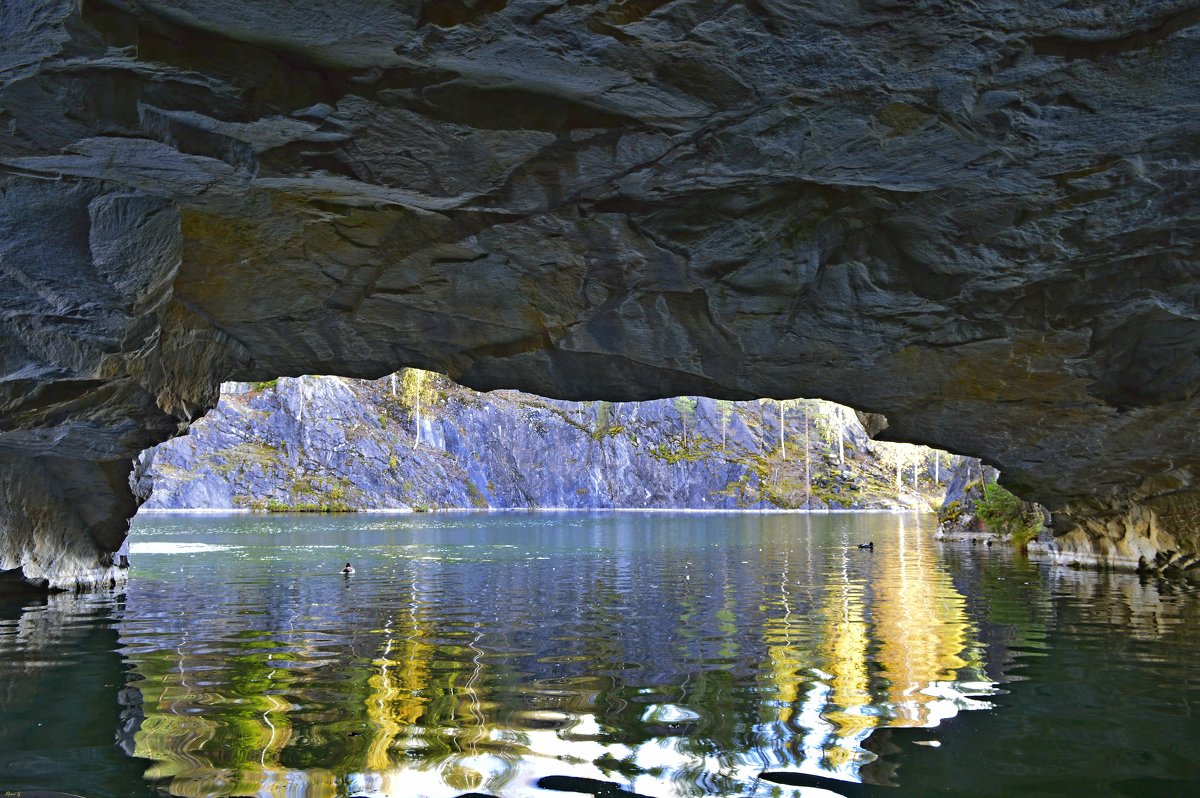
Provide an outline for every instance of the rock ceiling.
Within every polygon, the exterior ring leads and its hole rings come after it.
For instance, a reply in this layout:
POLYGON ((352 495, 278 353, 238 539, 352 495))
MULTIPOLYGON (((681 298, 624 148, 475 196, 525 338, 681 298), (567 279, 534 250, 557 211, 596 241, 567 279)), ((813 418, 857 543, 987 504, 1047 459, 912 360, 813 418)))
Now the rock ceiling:
POLYGON ((214 404, 219 381, 304 373, 376 376, 407 364, 437 370, 475 388, 514 387, 555 397, 629 400, 677 394, 829 398, 887 416, 885 435, 979 455, 1000 468, 1014 490, 1055 507, 1117 508, 1142 499, 1188 492, 1196 481, 1200 324, 1200 12, 1193 3, 951 2, 460 0, 433 2, 150 0, 26 0, 0 11, 0 568, 63 585, 103 580, 137 503, 127 486, 132 456, 179 431, 214 404))

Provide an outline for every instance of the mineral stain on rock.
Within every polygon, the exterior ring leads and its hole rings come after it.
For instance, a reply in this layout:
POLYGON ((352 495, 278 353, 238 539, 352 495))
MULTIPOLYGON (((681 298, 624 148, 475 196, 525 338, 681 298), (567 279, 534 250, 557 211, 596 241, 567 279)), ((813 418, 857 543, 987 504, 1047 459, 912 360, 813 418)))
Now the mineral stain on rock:
POLYGON ((136 486, 147 510, 224 509, 325 512, 383 509, 640 508, 667 509, 925 509, 940 500, 954 459, 942 451, 873 443, 854 413, 826 402, 736 403, 697 398, 622 404, 563 402, 505 390, 482 395, 433 374, 424 374, 418 407, 410 372, 398 380, 361 381, 317 376, 224 386, 219 406, 193 426, 190 434, 146 451, 138 460, 136 486), (899 494, 895 479, 897 460, 905 475, 899 494))

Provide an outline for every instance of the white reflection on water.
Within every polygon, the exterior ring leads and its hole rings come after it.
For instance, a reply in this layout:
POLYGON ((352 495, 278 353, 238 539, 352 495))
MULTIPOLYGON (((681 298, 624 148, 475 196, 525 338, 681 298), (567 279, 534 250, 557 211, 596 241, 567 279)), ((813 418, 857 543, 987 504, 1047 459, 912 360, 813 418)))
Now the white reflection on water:
POLYGON ((719 519, 592 518, 584 527, 497 530, 447 518, 434 532, 359 528, 355 519, 286 522, 286 529, 257 518, 230 529, 178 519, 140 532, 134 544, 175 540, 207 547, 140 555, 126 598, 61 596, 0 611, 0 768, 9 786, 55 786, 95 796, 131 795, 446 798, 475 790, 507 798, 550 798, 538 778, 591 779, 657 798, 818 794, 757 779, 767 769, 900 786, 903 794, 1024 795, 1033 779, 1055 795, 1101 795, 1110 784, 1148 794, 1193 794, 1200 772, 1178 740, 1200 738, 1193 707, 1200 704, 1200 605, 1194 588, 1113 574, 1040 573, 1005 553, 932 542, 914 518, 719 519), (998 678, 1013 681, 1011 666, 1030 680, 1013 685, 999 712, 962 714, 990 706, 998 678), (361 567, 352 580, 339 576, 344 554, 361 567), (872 537, 877 549, 863 554, 853 544, 872 537))
POLYGON ((236 550, 242 547, 229 545, 219 545, 191 542, 147 541, 138 541, 130 544, 130 554, 184 554, 211 553, 236 550))
POLYGON ((352 524, 339 541, 335 520, 319 518, 320 539, 304 534, 303 520, 287 519, 286 539, 256 519, 253 527, 187 542, 136 541, 134 553, 212 555, 237 548, 236 559, 195 560, 188 577, 239 597, 229 607, 189 616, 184 639, 163 650, 162 605, 189 599, 166 592, 148 603, 134 594, 125 630, 146 713, 136 753, 156 762, 148 775, 181 796, 225 792, 316 797, 344 794, 444 798, 479 789, 511 798, 547 796, 535 783, 546 775, 593 779, 663 798, 742 793, 764 770, 783 769, 855 782, 876 757, 864 744, 878 728, 933 727, 963 710, 987 708, 988 682, 966 607, 916 517, 810 517, 674 519, 664 515, 521 525, 510 516, 498 532, 486 517, 422 528, 405 523, 352 524), (329 547, 346 549, 360 571, 354 580, 322 580, 329 547), (246 751, 234 781, 218 745, 246 751), (304 769, 286 764, 316 751, 338 762, 304 769), (879 538, 875 552, 859 552, 860 532, 879 538), (137 620, 140 606, 157 611, 137 620))

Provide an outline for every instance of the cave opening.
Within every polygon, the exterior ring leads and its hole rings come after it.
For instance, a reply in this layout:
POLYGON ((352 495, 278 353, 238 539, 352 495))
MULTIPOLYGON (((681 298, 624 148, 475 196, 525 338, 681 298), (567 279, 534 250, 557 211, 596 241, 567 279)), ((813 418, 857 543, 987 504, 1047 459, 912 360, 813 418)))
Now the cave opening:
POLYGON ((0 585, 41 590, 0 604, 0 788, 106 796, 269 794, 533 798, 556 792, 670 798, 820 786, 848 795, 894 784, 914 794, 1194 794, 1200 774, 1177 742, 1195 737, 1200 641, 1200 394, 1196 121, 1199 12, 1150 3, 973 3, 714 3, 697 0, 473 0, 368 4, 347 0, 13 2, 0 11, 0 585), (809 394, 857 404, 864 431, 973 454, 1001 469, 1010 495, 957 458, 952 478, 980 494, 935 518, 922 507, 941 482, 941 459, 912 464, 802 400, 726 409, 714 400, 809 394), (401 363, 439 370, 476 389, 521 388, 567 400, 611 399, 569 408, 536 398, 487 405, 458 390, 442 404, 377 386, 378 401, 338 378, 268 379, 316 372, 372 378, 401 363), (938 540, 933 524, 988 516, 1038 536, 1050 563, 1102 567, 1095 573, 1036 564, 985 536, 938 540), (237 422, 140 457, 214 408, 222 380, 243 380, 216 414, 237 422), (736 509, 732 512, 594 511, 637 502, 736 509), (162 513, 153 502, 249 509, 223 516, 162 513), (315 393, 355 396, 313 411, 315 393), (657 411, 615 404, 663 397, 657 411), (537 437, 547 455, 523 460, 537 437))

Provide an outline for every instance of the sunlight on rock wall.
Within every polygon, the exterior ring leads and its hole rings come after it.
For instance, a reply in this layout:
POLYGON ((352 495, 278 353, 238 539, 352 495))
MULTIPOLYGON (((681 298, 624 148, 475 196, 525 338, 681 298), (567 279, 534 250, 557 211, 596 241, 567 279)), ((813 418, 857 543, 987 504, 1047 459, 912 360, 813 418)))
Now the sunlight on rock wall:
POLYGON ((335 510, 535 507, 581 509, 619 507, 718 509, 822 509, 902 507, 926 510, 938 505, 957 457, 926 447, 872 440, 854 410, 820 400, 732 402, 693 397, 633 403, 555 401, 510 390, 479 394, 432 373, 410 369, 374 382, 312 376, 226 385, 217 409, 192 426, 190 433, 143 454, 140 485, 149 495, 145 510, 204 508, 335 510))

